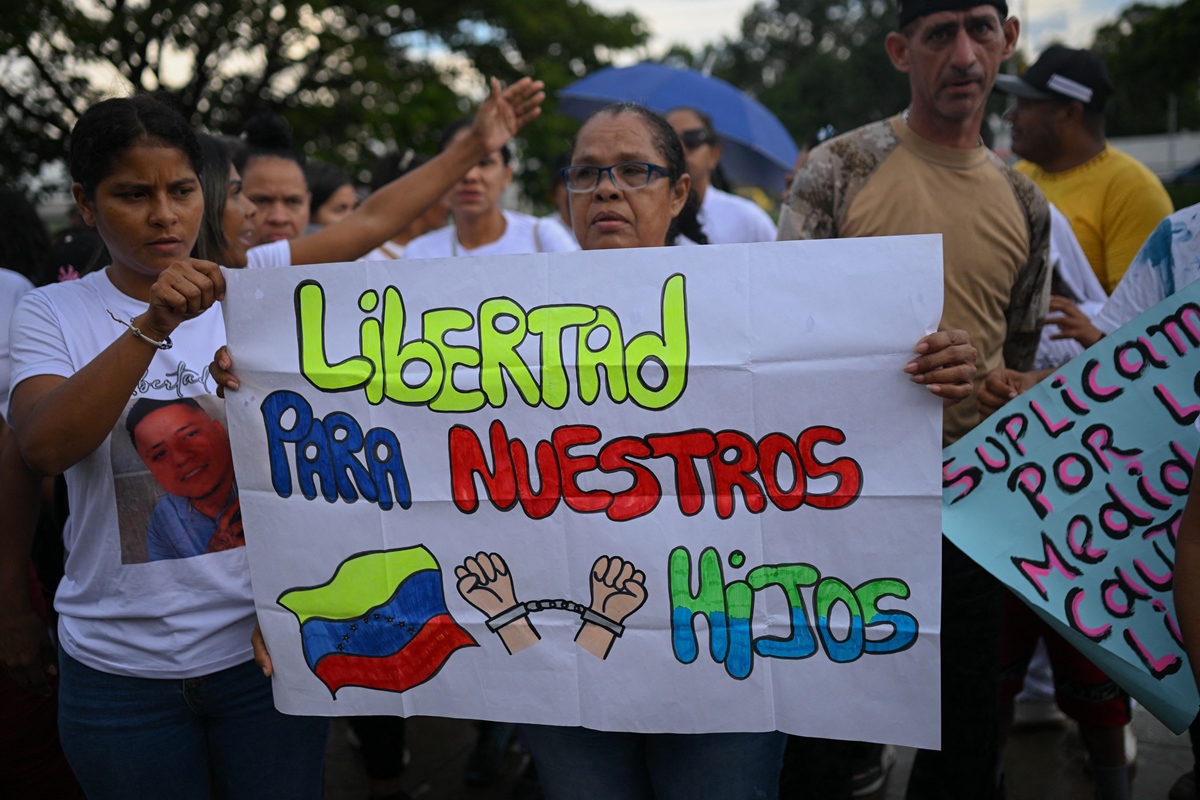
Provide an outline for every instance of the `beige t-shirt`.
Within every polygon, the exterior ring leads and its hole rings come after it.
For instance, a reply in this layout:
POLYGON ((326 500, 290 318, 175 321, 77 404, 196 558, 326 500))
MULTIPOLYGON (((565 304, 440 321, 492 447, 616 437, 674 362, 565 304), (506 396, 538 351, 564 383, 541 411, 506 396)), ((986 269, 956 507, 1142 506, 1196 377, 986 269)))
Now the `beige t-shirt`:
MULTIPOLYGON (((943 238, 945 299, 940 329, 962 328, 978 351, 978 383, 988 371, 1002 366, 1030 369, 1048 304, 1050 277, 1048 256, 1049 214, 1045 198, 1028 179, 1011 169, 982 145, 970 150, 943 147, 918 137, 899 116, 846 133, 816 148, 794 181, 779 222, 780 240, 941 233, 943 238)), ((979 422, 974 397, 948 409, 944 418, 943 444, 954 442, 979 422)))

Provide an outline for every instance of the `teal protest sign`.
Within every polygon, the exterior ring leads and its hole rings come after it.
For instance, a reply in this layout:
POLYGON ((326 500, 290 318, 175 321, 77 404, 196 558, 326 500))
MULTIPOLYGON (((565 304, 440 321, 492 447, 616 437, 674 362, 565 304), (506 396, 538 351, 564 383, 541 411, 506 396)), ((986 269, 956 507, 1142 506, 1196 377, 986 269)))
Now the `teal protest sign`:
POLYGON ((1178 292, 1073 359, 1033 389, 1016 398, 943 453, 943 531, 948 538, 1007 585, 1177 734, 1193 720, 1200 702, 1183 647, 1172 600, 1175 542, 1200 440, 1195 424, 1200 414, 1200 285, 1199 281, 1178 292))

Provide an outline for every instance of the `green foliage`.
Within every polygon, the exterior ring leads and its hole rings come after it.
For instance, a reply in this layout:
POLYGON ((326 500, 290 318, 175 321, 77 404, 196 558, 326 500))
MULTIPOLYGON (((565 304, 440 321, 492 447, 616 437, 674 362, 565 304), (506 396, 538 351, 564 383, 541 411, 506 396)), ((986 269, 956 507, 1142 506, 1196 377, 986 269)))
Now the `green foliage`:
POLYGON ((1185 0, 1177 5, 1165 7, 1135 4, 1125 9, 1114 22, 1097 30, 1092 49, 1105 59, 1116 89, 1108 104, 1106 111, 1109 136, 1120 136, 1162 133, 1167 130, 1169 94, 1174 93, 1177 99, 1178 129, 1200 130, 1200 59, 1196 52, 1200 39, 1200 0, 1185 0))
POLYGON ((1176 210, 1182 209, 1188 206, 1200 203, 1200 183, 1169 183, 1164 185, 1172 201, 1173 205, 1176 210))
MULTIPOLYGON (((167 92, 195 125, 213 132, 238 133, 242 122, 256 110, 275 109, 290 121, 298 143, 308 152, 358 172, 369 167, 375 150, 397 146, 431 151, 442 126, 471 110, 467 94, 481 97, 482 87, 470 78, 472 68, 507 81, 528 74, 546 81, 548 94, 607 62, 606 54, 642 44, 647 36, 635 15, 605 16, 578 0, 419 0, 402 6, 386 0, 184 0, 90 0, 40 0, 8 11, 0 38, 0 182, 20 182, 65 153, 65 138, 81 112, 102 96, 136 89, 167 92)), ((528 129, 526 152, 547 160, 569 138, 572 122, 548 119, 528 129)))
POLYGON ((740 40, 725 43, 716 56, 714 73, 753 95, 776 114, 800 144, 823 125, 832 124, 841 132, 898 112, 909 102, 907 78, 893 68, 884 48, 884 38, 895 26, 894 4, 882 0, 781 0, 756 3, 742 22, 740 40))

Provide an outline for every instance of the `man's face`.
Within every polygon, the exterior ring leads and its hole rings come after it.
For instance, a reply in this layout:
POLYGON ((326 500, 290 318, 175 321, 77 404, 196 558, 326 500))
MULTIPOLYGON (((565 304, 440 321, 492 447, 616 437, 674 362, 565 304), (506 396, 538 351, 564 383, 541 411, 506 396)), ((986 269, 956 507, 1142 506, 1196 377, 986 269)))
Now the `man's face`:
POLYGON ((1008 58, 1015 46, 1019 28, 1015 19, 1001 20, 997 8, 982 4, 966 11, 944 11, 926 15, 916 20, 910 36, 906 36, 901 59, 893 58, 897 67, 909 74, 914 104, 949 122, 967 120, 981 111, 990 93, 1001 63, 1008 58))
POLYGON ((193 500, 205 499, 227 485, 232 473, 232 459, 228 436, 223 426, 203 411, 184 404, 174 404, 157 409, 146 416, 135 427, 133 440, 137 452, 160 486, 169 493, 193 500))
POLYGON ((244 194, 257 208, 255 238, 255 244, 264 244, 283 239, 294 239, 304 234, 309 222, 310 193, 301 167, 294 160, 273 156, 257 156, 247 162, 242 176, 244 194))
POLYGON ((1037 164, 1049 163, 1057 158, 1062 149, 1059 121, 1064 104, 1056 100, 1033 100, 1019 97, 1015 105, 1006 112, 1005 118, 1011 125, 1012 141, 1011 148, 1015 154, 1037 164))

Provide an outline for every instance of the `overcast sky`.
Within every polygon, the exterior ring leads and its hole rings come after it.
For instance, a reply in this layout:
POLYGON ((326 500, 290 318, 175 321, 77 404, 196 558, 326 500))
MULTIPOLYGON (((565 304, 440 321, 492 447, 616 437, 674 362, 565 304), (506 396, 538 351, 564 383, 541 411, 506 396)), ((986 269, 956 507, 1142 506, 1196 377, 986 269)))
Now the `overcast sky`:
MULTIPOLYGON (((592 6, 605 12, 633 11, 641 16, 650 26, 653 35, 651 51, 658 54, 674 43, 682 43, 694 49, 724 37, 737 38, 741 19, 753 4, 752 0, 641 0, 635 3, 628 0, 587 0, 592 6)), ((1084 47, 1090 44, 1093 32, 1100 25, 1112 20, 1119 10, 1132 4, 1134 0, 1011 0, 1010 13, 1023 19, 1022 44, 1028 47, 1031 42, 1035 54, 1055 40, 1077 47, 1084 47)), ((1141 0, 1156 5, 1169 5, 1168 0, 1141 0)))

